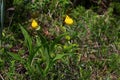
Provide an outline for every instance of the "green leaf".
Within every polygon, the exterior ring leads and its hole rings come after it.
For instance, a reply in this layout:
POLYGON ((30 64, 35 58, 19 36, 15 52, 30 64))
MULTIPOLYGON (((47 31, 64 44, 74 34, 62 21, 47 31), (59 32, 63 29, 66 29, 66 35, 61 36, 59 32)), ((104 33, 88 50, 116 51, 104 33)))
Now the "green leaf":
POLYGON ((44 74, 42 67, 41 67, 40 63, 37 62, 36 65, 36 67, 39 73, 43 76, 44 74))
POLYGON ((39 38, 40 36, 39 41, 41 41, 41 43, 40 44, 45 47, 47 46, 48 48, 48 41, 45 36, 44 36, 39 32, 38 31, 39 38))
POLYGON ((7 53, 16 60, 22 60, 21 56, 18 54, 10 52, 7 53))
POLYGON ((30 65, 33 59, 35 54, 34 50, 32 46, 32 40, 27 31, 19 24, 22 32, 24 36, 26 44, 30 54, 28 60, 29 58, 30 65))
POLYGON ((32 40, 29 35, 27 31, 20 25, 21 30, 25 39, 27 46, 30 52, 31 55, 32 53, 32 40))
POLYGON ((49 62, 46 63, 46 67, 44 71, 44 75, 46 76, 50 69, 54 64, 54 62, 51 58, 49 61, 49 62))
POLYGON ((65 56, 69 54, 56 54, 56 57, 52 60, 55 61, 59 59, 61 59, 65 56))

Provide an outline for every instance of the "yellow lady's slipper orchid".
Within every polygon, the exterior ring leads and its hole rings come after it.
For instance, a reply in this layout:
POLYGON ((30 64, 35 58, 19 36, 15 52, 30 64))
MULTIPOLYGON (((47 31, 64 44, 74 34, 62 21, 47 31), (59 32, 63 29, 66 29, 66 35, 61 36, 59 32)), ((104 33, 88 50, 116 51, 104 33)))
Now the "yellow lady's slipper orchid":
POLYGON ((73 24, 73 20, 74 19, 70 18, 67 14, 64 22, 69 25, 73 24))
POLYGON ((31 25, 31 26, 33 29, 37 29, 38 28, 38 24, 36 20, 33 19, 31 25))

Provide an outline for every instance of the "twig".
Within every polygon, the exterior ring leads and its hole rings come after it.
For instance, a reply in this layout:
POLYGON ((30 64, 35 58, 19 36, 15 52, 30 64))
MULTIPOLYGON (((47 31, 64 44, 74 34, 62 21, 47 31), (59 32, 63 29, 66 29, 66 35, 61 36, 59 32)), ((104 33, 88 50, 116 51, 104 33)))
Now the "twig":
POLYGON ((4 80, 4 79, 0 73, 0 78, 3 80, 4 80))

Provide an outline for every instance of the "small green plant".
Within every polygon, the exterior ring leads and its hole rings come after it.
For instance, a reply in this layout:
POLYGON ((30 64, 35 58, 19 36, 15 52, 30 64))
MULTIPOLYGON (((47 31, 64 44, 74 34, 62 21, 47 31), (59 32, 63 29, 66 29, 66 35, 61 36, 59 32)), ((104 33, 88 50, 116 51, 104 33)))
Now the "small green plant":
POLYGON ((27 59, 26 60, 21 58, 22 57, 18 54, 16 54, 9 52, 9 55, 13 57, 14 59, 19 60, 23 65, 24 63, 24 65, 28 72, 28 74, 34 76, 34 78, 38 77, 39 76, 41 76, 41 78, 45 79, 45 78, 49 72, 50 70, 56 62, 58 60, 60 60, 67 56, 72 55, 73 55, 73 54, 76 49, 73 48, 77 45, 73 44, 75 45, 71 44, 67 44, 66 48, 65 46, 64 48, 61 43, 60 45, 59 42, 67 33, 62 34, 59 36, 54 39, 56 40, 47 40, 46 37, 44 37, 39 31, 38 34, 35 38, 32 38, 24 28, 20 25, 21 30, 24 36, 26 45, 28 49, 29 54, 27 59), (37 74, 38 76, 36 76, 37 74), (34 39, 36 40, 33 40, 34 39), (34 41, 36 42, 33 42, 34 41), (59 51, 56 51, 57 50, 59 51))

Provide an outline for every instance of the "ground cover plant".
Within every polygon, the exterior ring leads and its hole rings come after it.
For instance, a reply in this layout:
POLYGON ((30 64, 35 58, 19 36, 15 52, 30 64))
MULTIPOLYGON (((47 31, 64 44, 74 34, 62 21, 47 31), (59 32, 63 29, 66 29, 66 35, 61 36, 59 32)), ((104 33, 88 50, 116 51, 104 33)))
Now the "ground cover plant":
MULTIPOLYGON (((31 0, 33 1, 25 0, 11 0, 5 4, 12 3, 7 5, 8 9, 6 9, 4 30, 3 28, 0 49, 0 79, 3 80, 119 80, 120 78, 120 39, 120 25, 119 10, 119 6, 115 6, 120 4, 119 2, 111 2, 104 12, 104 9, 100 15, 98 9, 102 10, 102 8, 91 6, 91 8, 79 5, 75 5, 72 0, 31 0)), ((103 2, 99 0, 98 4, 103 2)), ((90 0, 93 1, 95 0, 90 0)))

